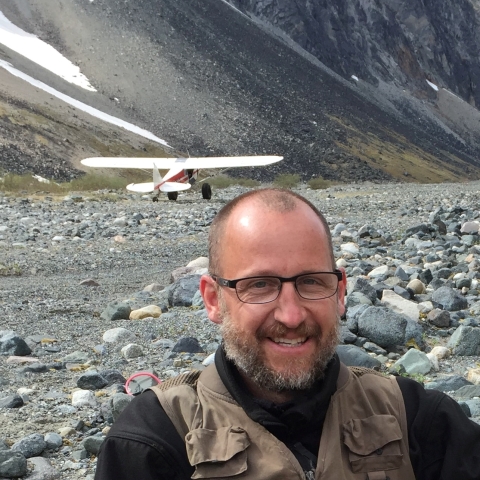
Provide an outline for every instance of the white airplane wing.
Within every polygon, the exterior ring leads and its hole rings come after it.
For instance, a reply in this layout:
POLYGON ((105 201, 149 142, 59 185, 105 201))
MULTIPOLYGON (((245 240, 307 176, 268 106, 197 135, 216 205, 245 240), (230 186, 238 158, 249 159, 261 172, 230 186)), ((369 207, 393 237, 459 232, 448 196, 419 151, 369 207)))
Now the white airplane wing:
MULTIPOLYGON (((169 182, 164 182, 160 187, 160 191, 165 192, 170 192, 187 190, 191 188, 191 184, 187 183, 169 182)), ((154 192, 154 187, 155 183, 151 182, 141 183, 136 184, 134 183, 127 185, 126 189, 133 192, 142 193, 149 193, 154 192)))
POLYGON ((139 183, 137 184, 133 183, 126 186, 126 189, 130 191, 141 193, 149 193, 154 191, 154 183, 152 182, 149 182, 145 183, 139 183))
POLYGON ((166 182, 161 185, 160 190, 160 191, 165 192, 170 192, 187 190, 187 189, 191 188, 191 184, 187 183, 171 182, 166 182))
POLYGON ((281 156, 237 156, 235 157, 214 157, 192 158, 158 158, 112 157, 98 157, 88 158, 81 161, 83 165, 91 167, 104 168, 153 169, 156 167, 161 170, 168 170, 175 167, 178 171, 182 169, 200 169, 225 168, 236 167, 263 166, 278 162, 284 158, 281 156))

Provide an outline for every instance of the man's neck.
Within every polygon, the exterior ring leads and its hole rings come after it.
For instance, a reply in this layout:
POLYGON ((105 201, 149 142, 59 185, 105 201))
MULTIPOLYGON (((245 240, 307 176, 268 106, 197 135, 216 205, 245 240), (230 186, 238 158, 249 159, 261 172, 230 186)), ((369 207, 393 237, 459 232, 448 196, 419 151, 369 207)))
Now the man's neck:
POLYGON ((238 370, 247 388, 252 395, 256 398, 273 402, 273 403, 278 404, 284 403, 292 400, 297 396, 301 395, 302 391, 298 391, 286 390, 279 392, 268 390, 261 387, 252 380, 247 376, 239 369, 238 370))

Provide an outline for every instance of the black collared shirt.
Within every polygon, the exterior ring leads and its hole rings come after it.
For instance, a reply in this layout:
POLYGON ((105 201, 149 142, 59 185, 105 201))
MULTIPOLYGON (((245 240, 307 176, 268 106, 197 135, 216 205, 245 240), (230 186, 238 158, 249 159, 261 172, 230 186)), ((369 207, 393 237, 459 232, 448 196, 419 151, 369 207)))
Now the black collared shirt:
MULTIPOLYGON (((457 403, 445 394, 432 390, 425 390, 421 384, 406 378, 397 378, 405 403, 409 436, 410 456, 417 480, 480 480, 480 426, 467 418, 457 403)), ((154 392, 147 391, 132 401, 116 421, 102 446, 97 465, 96 480, 130 480, 135 477, 144 480, 186 480, 191 478, 193 470, 188 461, 184 443, 160 405, 154 392)), ((294 446, 297 441, 310 452, 317 452, 328 402, 335 389, 339 366, 336 358, 330 363, 324 380, 303 398, 281 405, 277 405, 255 399, 249 395, 234 365, 226 359, 222 349, 218 351, 215 362, 221 378, 230 393, 252 419, 259 422, 291 448, 293 453, 299 458, 298 451, 294 451, 294 446)))

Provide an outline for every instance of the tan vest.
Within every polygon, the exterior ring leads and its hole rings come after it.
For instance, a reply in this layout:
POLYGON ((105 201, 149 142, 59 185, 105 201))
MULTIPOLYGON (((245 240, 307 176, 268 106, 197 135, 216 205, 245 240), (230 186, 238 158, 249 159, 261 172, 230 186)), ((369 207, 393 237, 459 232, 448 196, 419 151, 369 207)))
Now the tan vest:
MULTIPOLYGON (((198 479, 304 480, 306 476, 294 455, 284 444, 262 426, 249 418, 242 408, 231 396, 222 382, 214 365, 210 365, 199 375, 193 372, 168 381, 153 388, 162 406, 186 444, 188 458, 195 471, 191 478, 198 479)), ((332 397, 323 426, 315 475, 315 480, 415 480, 409 453, 405 408, 400 390, 394 378, 385 377, 371 370, 355 368, 349 369, 342 364, 337 385, 337 390, 332 397)))

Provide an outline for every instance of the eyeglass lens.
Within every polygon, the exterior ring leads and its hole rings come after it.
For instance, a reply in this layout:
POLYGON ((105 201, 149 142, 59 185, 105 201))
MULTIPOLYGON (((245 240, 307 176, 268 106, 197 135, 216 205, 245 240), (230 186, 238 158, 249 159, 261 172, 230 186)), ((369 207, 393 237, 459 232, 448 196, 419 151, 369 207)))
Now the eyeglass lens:
MULTIPOLYGON (((280 279, 276 277, 255 277, 257 278, 243 279, 238 281, 236 285, 236 290, 238 298, 245 303, 266 303, 275 300, 279 295, 282 283, 280 279)), ((299 295, 305 299, 316 300, 330 297, 336 293, 338 286, 338 277, 333 273, 328 273, 318 273, 302 275, 297 278, 295 282, 295 287, 299 295)))

